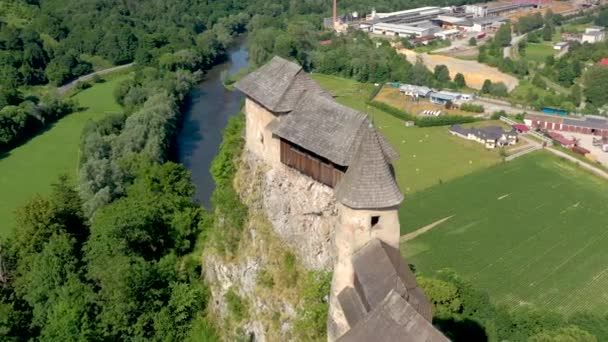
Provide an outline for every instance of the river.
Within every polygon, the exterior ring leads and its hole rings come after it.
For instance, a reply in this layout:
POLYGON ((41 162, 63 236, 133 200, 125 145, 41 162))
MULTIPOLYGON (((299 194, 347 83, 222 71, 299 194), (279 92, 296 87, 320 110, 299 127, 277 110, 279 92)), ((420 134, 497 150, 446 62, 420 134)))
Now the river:
POLYGON ((244 95, 237 91, 228 91, 223 84, 223 80, 229 75, 234 74, 248 66, 248 54, 246 48, 246 43, 243 38, 238 44, 229 51, 229 61, 216 66, 208 71, 204 79, 190 94, 189 99, 186 105, 182 125, 178 132, 175 155, 178 161, 191 171, 193 182, 196 188, 195 199, 204 206, 209 208, 210 198, 215 186, 210 171, 211 162, 215 158, 222 140, 222 132, 230 117, 238 113, 244 95))

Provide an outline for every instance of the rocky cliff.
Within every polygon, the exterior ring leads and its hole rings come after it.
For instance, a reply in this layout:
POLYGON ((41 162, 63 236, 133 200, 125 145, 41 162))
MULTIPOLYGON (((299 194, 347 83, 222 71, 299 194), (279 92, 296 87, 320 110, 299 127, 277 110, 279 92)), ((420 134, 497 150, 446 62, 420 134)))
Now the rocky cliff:
POLYGON ((305 289, 305 280, 311 271, 330 271, 333 264, 332 243, 333 230, 339 220, 332 189, 315 182, 293 170, 284 167, 272 169, 246 151, 241 159, 235 181, 235 186, 243 201, 249 207, 248 219, 236 252, 230 258, 208 249, 203 256, 203 271, 211 290, 212 298, 211 309, 216 317, 220 318, 219 326, 228 327, 230 339, 246 338, 258 341, 295 340, 293 329, 298 309, 302 304, 302 293, 305 289))

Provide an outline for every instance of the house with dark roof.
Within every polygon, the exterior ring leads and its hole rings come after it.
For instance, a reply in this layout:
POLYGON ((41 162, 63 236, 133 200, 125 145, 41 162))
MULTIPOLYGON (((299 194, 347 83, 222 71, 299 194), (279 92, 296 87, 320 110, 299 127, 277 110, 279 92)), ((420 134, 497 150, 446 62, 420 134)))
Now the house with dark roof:
POLYGON ((368 341, 369 335, 379 342, 396 340, 430 342, 448 340, 431 325, 431 306, 399 252, 400 230, 398 208, 404 197, 395 180, 392 162, 399 156, 364 114, 339 104, 307 75, 298 64, 276 57, 235 84, 246 95, 245 112, 246 118, 245 149, 271 166, 291 169, 334 189, 340 220, 334 236, 335 259, 328 317, 328 341, 368 341))
POLYGON ((491 149, 516 144, 518 140, 518 131, 514 128, 509 131, 505 131, 502 127, 496 126, 490 126, 478 128, 466 128, 460 125, 454 125, 449 128, 449 132, 453 135, 470 140, 476 141, 483 144, 487 148, 491 149))

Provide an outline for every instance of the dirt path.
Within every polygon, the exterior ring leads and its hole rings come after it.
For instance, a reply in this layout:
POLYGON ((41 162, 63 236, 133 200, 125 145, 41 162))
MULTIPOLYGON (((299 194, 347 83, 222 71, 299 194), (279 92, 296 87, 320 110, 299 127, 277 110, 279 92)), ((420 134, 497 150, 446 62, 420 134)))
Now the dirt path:
POLYGON ((111 73, 131 67, 135 63, 131 63, 122 65, 109 68, 97 71, 80 77, 56 89, 60 95, 64 94, 75 86, 79 82, 86 81, 92 79, 96 75, 103 75, 111 73))
POLYGON ((455 215, 451 215, 453 216, 446 217, 430 224, 420 228, 414 231, 404 235, 400 237, 400 243, 406 242, 414 239, 420 235, 425 233, 429 231, 438 225, 452 218, 455 215))
POLYGON ((398 53, 405 55, 410 63, 416 63, 417 58, 421 58, 423 63, 432 71, 436 65, 446 65, 450 72, 452 79, 458 72, 464 75, 467 85, 476 89, 481 89, 485 80, 489 79, 493 82, 503 82, 511 92, 517 86, 519 81, 516 77, 501 72, 497 69, 471 60, 464 60, 441 55, 423 53, 419 54, 412 50, 404 49, 397 49, 398 53))

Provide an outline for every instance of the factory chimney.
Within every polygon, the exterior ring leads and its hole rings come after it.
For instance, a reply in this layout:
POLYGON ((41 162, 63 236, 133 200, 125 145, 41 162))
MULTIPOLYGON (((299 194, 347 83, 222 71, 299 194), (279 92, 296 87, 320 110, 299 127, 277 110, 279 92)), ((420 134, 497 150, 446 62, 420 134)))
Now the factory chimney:
POLYGON ((333 21, 334 27, 337 23, 337 0, 333 0, 333 21))

